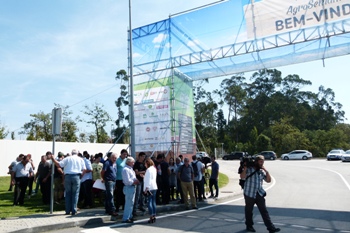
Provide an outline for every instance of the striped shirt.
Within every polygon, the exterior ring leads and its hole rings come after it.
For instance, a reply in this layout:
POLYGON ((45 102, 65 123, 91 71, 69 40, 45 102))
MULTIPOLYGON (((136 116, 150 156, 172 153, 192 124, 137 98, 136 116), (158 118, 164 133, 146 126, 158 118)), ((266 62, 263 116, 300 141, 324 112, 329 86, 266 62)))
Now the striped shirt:
MULTIPOLYGON (((266 174, 261 170, 259 170, 253 175, 245 180, 244 189, 244 195, 255 199, 256 198, 256 194, 259 193, 259 195, 263 197, 266 195, 266 191, 263 188, 263 180, 267 181, 266 180, 266 174)), ((255 171, 255 168, 253 167, 249 167, 247 168, 246 177, 247 177, 255 171)))

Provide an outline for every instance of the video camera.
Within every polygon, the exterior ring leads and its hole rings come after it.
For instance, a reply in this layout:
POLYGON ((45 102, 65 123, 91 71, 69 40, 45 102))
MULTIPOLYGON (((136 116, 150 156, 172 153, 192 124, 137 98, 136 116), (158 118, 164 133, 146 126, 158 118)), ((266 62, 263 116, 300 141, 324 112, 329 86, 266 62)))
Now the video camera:
POLYGON ((256 158, 253 156, 249 155, 243 155, 245 156, 241 157, 240 162, 240 166, 238 170, 239 175, 243 170, 244 166, 251 167, 255 167, 255 162, 256 158))

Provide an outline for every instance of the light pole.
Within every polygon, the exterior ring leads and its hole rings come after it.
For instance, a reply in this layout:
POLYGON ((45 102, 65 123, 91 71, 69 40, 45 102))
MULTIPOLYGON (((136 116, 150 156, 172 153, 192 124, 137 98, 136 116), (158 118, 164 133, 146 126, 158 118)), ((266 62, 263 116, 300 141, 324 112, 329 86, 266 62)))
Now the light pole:
POLYGON ((221 153, 222 157, 224 152, 223 151, 223 147, 224 143, 220 143, 222 144, 222 151, 221 153))
POLYGON ((135 148, 135 135, 134 116, 133 112, 134 106, 134 99, 133 94, 134 90, 133 83, 133 64, 132 53, 133 55, 132 48, 132 21, 131 0, 129 0, 129 36, 128 34, 129 40, 129 78, 130 88, 129 92, 130 100, 129 121, 130 127, 130 155, 135 158, 136 158, 135 148))

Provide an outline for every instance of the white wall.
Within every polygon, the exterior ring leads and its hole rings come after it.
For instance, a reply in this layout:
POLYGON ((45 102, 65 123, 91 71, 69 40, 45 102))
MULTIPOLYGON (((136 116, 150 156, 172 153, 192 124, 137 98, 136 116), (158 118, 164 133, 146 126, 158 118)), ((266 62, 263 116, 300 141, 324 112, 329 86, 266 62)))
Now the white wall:
MULTIPOLYGON (((0 176, 6 176, 8 171, 8 167, 16 158, 20 154, 31 154, 35 165, 37 167, 40 161, 42 155, 45 155, 47 151, 52 151, 53 147, 53 143, 44 141, 35 141, 13 140, 0 140, 0 156, 1 160, 0 169, 0 176)), ((105 155, 111 148, 113 144, 86 143, 55 142, 55 156, 57 156, 58 152, 69 153, 74 149, 78 149, 81 153, 86 150, 91 155, 101 152, 105 155)), ((121 149, 127 149, 128 145, 126 144, 116 144, 111 151, 116 152, 119 156, 121 149)))

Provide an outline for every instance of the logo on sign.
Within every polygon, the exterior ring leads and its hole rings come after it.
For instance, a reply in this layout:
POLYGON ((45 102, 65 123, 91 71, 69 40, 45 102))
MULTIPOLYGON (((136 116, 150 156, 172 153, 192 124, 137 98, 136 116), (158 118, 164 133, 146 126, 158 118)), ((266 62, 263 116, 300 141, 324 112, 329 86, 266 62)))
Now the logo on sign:
POLYGON ((151 128, 150 130, 150 127, 147 127, 146 130, 148 132, 150 132, 151 128))

